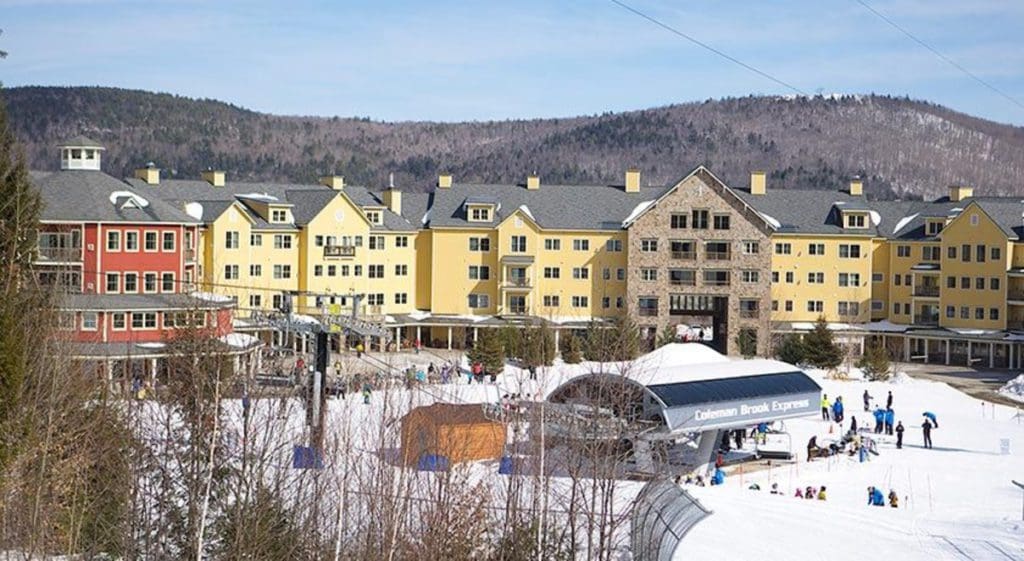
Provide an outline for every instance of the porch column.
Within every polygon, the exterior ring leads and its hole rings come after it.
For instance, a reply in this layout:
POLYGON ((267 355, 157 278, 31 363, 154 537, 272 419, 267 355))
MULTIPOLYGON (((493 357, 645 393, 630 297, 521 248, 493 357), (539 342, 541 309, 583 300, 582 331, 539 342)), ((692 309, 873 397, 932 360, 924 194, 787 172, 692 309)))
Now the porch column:
POLYGON ((989 367, 991 370, 994 366, 994 359, 995 343, 990 343, 988 344, 989 348, 989 367))
POLYGON ((860 339, 859 343, 859 347, 860 355, 864 356, 865 348, 865 338, 863 335, 860 339))
POLYGON ((904 355, 905 353, 904 360, 907 362, 911 362, 911 338, 908 336, 904 336, 904 355))
POLYGON ((947 366, 950 365, 951 360, 950 359, 950 341, 948 338, 944 340, 945 350, 945 363, 947 366))
POLYGON ((254 351, 255 361, 255 371, 262 371, 262 354, 261 350, 258 346, 254 351))
POLYGON ((478 341, 479 337, 479 328, 474 326, 473 331, 473 342, 475 343, 478 341))
POLYGON ((153 358, 149 360, 150 379, 154 386, 155 386, 156 377, 157 373, 157 359, 153 358))
POLYGON ((924 339, 924 363, 927 364, 929 363, 930 346, 931 340, 929 339, 924 339))
POLYGON ((106 377, 109 382, 113 380, 113 376, 114 360, 106 360, 105 363, 106 377))
POLYGON ((416 326, 416 341, 420 342, 422 344, 423 341, 421 333, 421 326, 416 326))
POLYGON ((240 368, 240 358, 237 354, 232 357, 233 373, 236 374, 239 372, 240 368))
POLYGON ((401 328, 396 327, 394 336, 395 340, 395 350, 396 352, 401 350, 401 328))
POLYGON ((450 350, 452 349, 452 344, 453 330, 451 326, 450 325, 447 329, 447 349, 450 350))
POLYGON ((967 343, 967 366, 970 367, 972 363, 972 344, 970 340, 968 340, 967 343))
POLYGON ((559 354, 560 344, 560 329, 554 329, 554 341, 555 351, 556 355, 559 354))

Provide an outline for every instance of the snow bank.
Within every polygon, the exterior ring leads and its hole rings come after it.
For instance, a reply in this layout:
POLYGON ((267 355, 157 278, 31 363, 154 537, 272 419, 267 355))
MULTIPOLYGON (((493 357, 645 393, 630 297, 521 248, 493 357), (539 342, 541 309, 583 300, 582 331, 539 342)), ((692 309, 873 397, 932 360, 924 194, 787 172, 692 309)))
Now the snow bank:
POLYGON ((1016 401, 1024 402, 1024 374, 1022 374, 1006 383, 1003 387, 998 390, 998 393, 1003 396, 1016 401))
POLYGON ((730 359, 701 343, 670 343, 636 359, 636 363, 645 367, 668 367, 701 364, 728 362, 730 359))
POLYGON ((890 384, 897 385, 904 385, 909 384, 914 382, 914 379, 904 372, 897 372, 892 375, 888 381, 890 384))

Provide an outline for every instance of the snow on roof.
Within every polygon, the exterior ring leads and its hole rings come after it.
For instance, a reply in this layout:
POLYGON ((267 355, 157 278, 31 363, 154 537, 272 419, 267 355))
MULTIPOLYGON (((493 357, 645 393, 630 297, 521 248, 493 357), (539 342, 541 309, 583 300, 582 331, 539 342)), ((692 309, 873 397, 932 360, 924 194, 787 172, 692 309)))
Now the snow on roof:
POLYGON ((897 223, 893 231, 893 235, 897 233, 903 228, 910 223, 919 216, 919 213, 915 213, 915 214, 903 217, 897 223))
POLYGON ((732 360, 727 358, 723 361, 686 363, 650 368, 636 362, 624 372, 625 376, 645 386, 725 379, 740 377, 795 372, 801 371, 798 367, 776 360, 768 359, 732 360))
POLYGON ((208 292, 193 292, 189 295, 195 298, 211 302, 226 303, 234 301, 233 297, 208 292))
POLYGON ((624 228, 626 227, 656 201, 650 200, 648 201, 644 201, 638 204, 630 213, 625 219, 622 224, 624 228))
POLYGON ((161 342, 144 342, 140 343, 136 343, 136 347, 147 349, 162 349, 166 347, 166 344, 161 342))
POLYGON ((270 202, 274 202, 279 201, 279 198, 265 193, 245 193, 236 195, 236 197, 240 198, 244 198, 256 200, 260 200, 270 202))
POLYGON ((418 320, 422 320, 431 317, 431 313, 419 310, 412 311, 408 315, 411 319, 418 320))
POLYGON ((908 328, 908 326, 893 323, 888 320, 882 320, 863 324, 862 325, 863 328, 870 331, 889 332, 905 332, 908 328))
POLYGON ((256 337, 248 334, 235 332, 224 335, 219 338, 219 340, 233 347, 242 348, 246 348, 262 344, 261 341, 256 337))
POLYGON ((430 214, 430 210, 428 209, 424 214, 421 220, 421 225, 425 225, 429 222, 430 214))
POLYGON ((203 205, 197 202, 190 202, 185 204, 184 209, 186 213, 191 217, 197 220, 202 220, 204 211, 203 205))
POLYGON ((119 199, 126 199, 139 208, 144 208, 149 206, 149 201, 143 197, 135 193, 128 191, 117 190, 110 193, 109 200, 112 205, 117 205, 119 199))
POLYGON ((764 213, 760 213, 763 219, 770 224, 773 228, 781 228, 781 224, 778 220, 771 216, 764 213))
POLYGON ((706 345, 699 343, 670 343, 640 357, 633 362, 635 366, 643 368, 655 368, 699 364, 730 362, 729 358, 719 353, 706 345))
POLYGON ((881 214, 874 210, 870 210, 869 213, 870 218, 874 226, 879 226, 882 220, 881 214))
POLYGON ((532 220, 536 222, 536 220, 532 213, 528 207, 528 206, 524 204, 525 205, 521 205, 517 208, 520 210, 525 214, 532 220))
POLYGON ((290 314, 290 320, 296 323, 311 324, 318 324, 321 322, 319 320, 311 316, 303 314, 290 314))

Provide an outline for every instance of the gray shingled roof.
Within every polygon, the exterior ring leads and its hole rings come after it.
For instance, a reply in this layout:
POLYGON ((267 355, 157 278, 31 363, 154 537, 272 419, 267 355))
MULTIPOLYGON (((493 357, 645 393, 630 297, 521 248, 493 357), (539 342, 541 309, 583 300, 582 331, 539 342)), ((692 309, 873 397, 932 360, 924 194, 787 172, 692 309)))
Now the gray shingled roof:
POLYGON ((235 306, 234 301, 219 302, 197 298, 184 294, 69 294, 62 299, 60 307, 64 309, 83 311, 153 311, 176 310, 205 309, 216 309, 235 306))
POLYGON ((57 144, 58 147, 81 147, 98 148, 102 149, 104 148, 102 144, 83 135, 79 135, 65 140, 57 144))
POLYGON ((454 184, 449 188, 437 188, 433 194, 433 202, 430 211, 430 227, 471 227, 478 224, 468 222, 464 202, 471 197, 501 201, 501 207, 492 221, 486 225, 498 224, 521 207, 526 207, 533 218, 541 227, 551 229, 607 230, 622 229, 622 223, 639 204, 656 199, 669 187, 643 187, 639 193, 626 193, 622 186, 598 185, 542 185, 536 190, 529 190, 523 185, 473 184, 454 184))
POLYGON ((971 200, 976 202, 1000 227, 1010 239, 1024 239, 1024 201, 1019 197, 1010 197, 994 198, 984 197, 971 200))
POLYGON ((55 221, 88 221, 142 223, 151 222, 197 224, 196 220, 185 213, 183 208, 133 188, 124 182, 99 171, 77 170, 67 170, 45 174, 32 174, 33 183, 41 193, 44 203, 41 219, 55 221), (142 208, 122 208, 111 201, 111 195, 118 191, 135 194, 150 203, 142 208))

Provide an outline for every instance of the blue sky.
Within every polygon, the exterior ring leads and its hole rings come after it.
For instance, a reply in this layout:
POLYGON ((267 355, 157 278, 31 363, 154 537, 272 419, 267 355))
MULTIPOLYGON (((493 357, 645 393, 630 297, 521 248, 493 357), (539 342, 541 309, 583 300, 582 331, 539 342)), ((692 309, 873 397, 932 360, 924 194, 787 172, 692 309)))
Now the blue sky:
MULTIPOLYGON (((0 48, 11 53, 0 64, 0 80, 6 85, 101 85, 143 89, 223 100, 252 109, 281 114, 365 116, 383 120, 472 120, 565 116, 634 109, 710 98, 791 92, 671 34, 605 0, 522 0, 506 2, 379 0, 375 1, 103 0, 0 0, 0 48)), ((893 29, 853 0, 780 1, 770 0, 628 0, 631 5, 807 92, 886 93, 924 99, 997 121, 1024 125, 1024 109, 979 85, 893 29)), ((1008 0, 867 0, 871 5, 982 78, 1024 103, 1024 1, 1008 0)))

